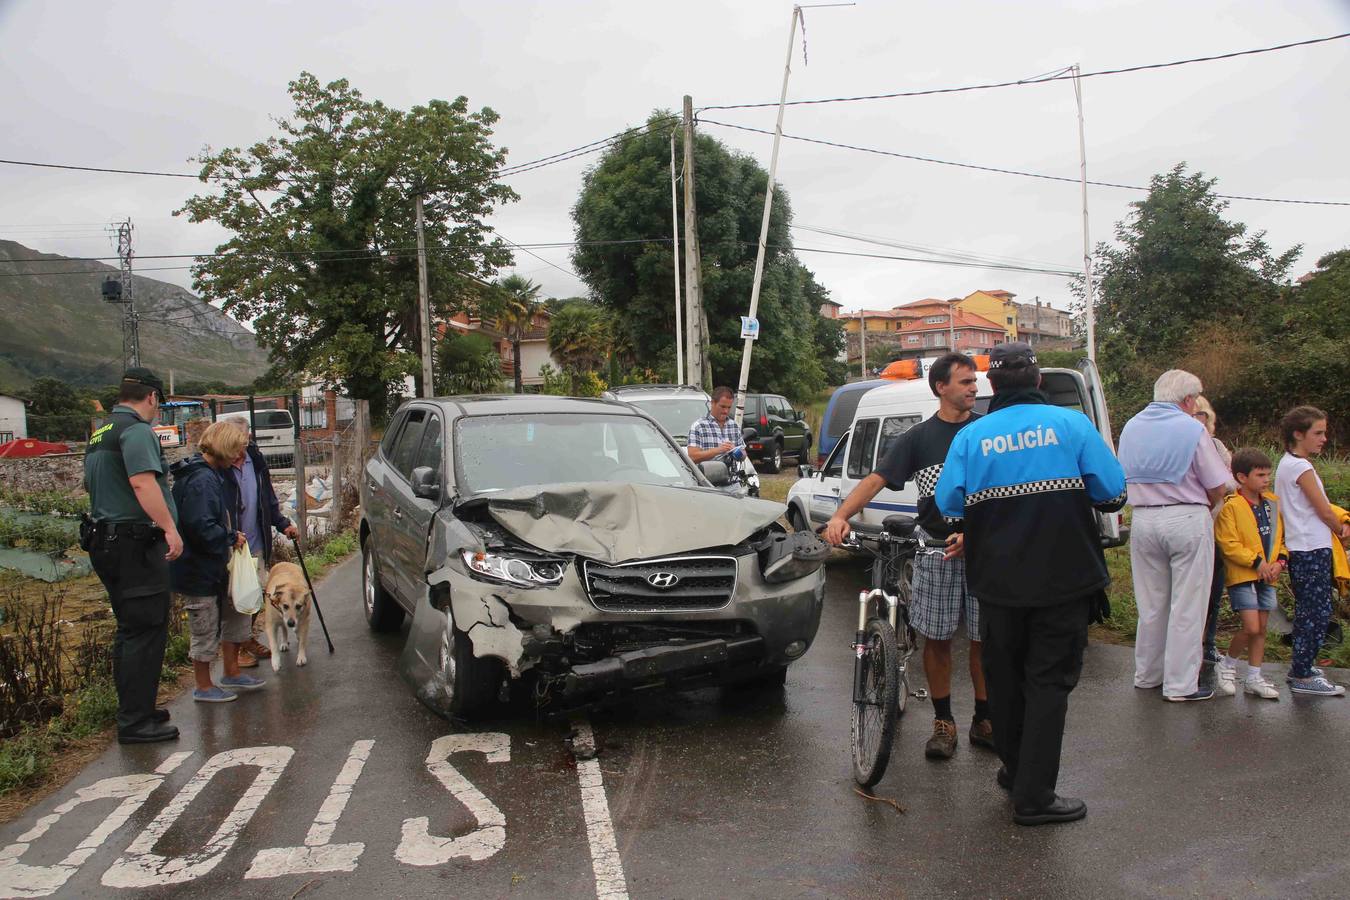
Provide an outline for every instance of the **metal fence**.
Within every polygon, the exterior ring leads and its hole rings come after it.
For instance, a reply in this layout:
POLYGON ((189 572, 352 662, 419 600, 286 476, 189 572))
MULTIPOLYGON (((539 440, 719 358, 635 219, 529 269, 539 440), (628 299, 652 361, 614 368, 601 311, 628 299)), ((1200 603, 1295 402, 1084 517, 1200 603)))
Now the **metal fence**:
POLYGON ((274 477, 283 513, 295 521, 305 539, 321 539, 330 532, 340 531, 352 524, 351 517, 358 503, 358 477, 371 453, 369 407, 365 401, 355 403, 354 416, 330 433, 319 435, 302 431, 294 462, 294 470, 274 477))

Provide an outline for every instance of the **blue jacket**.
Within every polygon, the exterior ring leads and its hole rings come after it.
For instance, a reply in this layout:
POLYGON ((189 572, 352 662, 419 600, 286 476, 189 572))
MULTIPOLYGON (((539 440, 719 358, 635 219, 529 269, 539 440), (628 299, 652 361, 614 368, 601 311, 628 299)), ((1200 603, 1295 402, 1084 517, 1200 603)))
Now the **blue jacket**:
MULTIPOLYGON (((278 498, 272 483, 269 466, 257 444, 251 441, 247 446, 247 452, 253 464, 255 477, 257 484, 258 529, 262 543, 262 559, 270 565, 273 543, 273 529, 281 533, 293 523, 281 513, 278 498)), ((230 472, 231 481, 235 478, 235 472, 230 472)))
POLYGON ((234 546, 239 520, 238 491, 233 479, 213 468, 198 454, 189 459, 175 464, 171 469, 174 480, 172 492, 179 511, 178 526, 184 542, 184 553, 170 563, 171 588, 175 592, 197 596, 218 595, 226 589, 228 582, 227 565, 234 546))
POLYGON ((934 497, 944 516, 963 525, 969 592, 982 602, 1017 607, 1048 606, 1098 592, 1110 584, 1093 507, 1104 511, 1120 509, 1126 499, 1123 469, 1091 421, 1080 412, 1051 405, 1038 390, 996 394, 990 413, 969 424, 954 437, 934 497))

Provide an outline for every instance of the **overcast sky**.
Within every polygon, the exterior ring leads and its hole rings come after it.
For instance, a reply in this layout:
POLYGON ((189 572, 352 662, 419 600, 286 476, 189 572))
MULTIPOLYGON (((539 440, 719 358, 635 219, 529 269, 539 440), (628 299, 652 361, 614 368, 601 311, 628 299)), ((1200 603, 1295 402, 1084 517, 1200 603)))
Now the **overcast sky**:
MULTIPOLYGON (((0 0, 0 91, 6 110, 0 158, 190 173, 199 148, 247 145, 272 133, 270 118, 290 112, 285 83, 306 69, 325 82, 345 76, 368 97, 399 107, 460 95, 500 113, 496 139, 517 163, 576 147, 641 123, 656 108, 678 109, 686 92, 698 107, 777 100, 792 5, 781 2, 495 2, 125 3, 0 0)), ((1270 2, 904 2, 865 0, 852 8, 806 9, 808 64, 803 67, 799 32, 788 99, 808 99, 948 87, 1027 78, 1079 63, 1085 72, 1212 55, 1350 32, 1350 0, 1270 2)), ((1089 179, 1139 185, 1182 160, 1217 179, 1220 193, 1349 202, 1350 39, 1267 54, 1083 81, 1089 179)), ((777 179, 791 196, 797 225, 1057 270, 1081 268, 1082 236, 1079 186, 872 155, 784 140, 777 179)), ((1071 81, 977 92, 787 108, 784 132, 924 157, 1077 178, 1079 137, 1071 81)), ((194 181, 0 166, 0 236, 49 252, 78 256, 110 255, 98 223, 131 217, 140 256, 211 251, 224 233, 170 215, 200 184, 194 181)), ((1066 308, 1071 298, 1065 277, 803 252, 798 255, 845 308, 886 308, 911 300, 997 287, 1066 308)), ((490 220, 508 240, 523 243, 571 240, 570 210, 591 155, 516 176, 509 181, 522 198, 490 220)), ((1350 208, 1233 201, 1228 216, 1265 231, 1275 251, 1305 245, 1294 274, 1306 272, 1324 252, 1350 245, 1350 208)), ((585 293, 569 269, 567 249, 518 255, 518 269, 555 297, 585 293)), ((1092 241, 1108 240, 1140 192, 1095 186, 1089 190, 1092 241)), ((797 247, 912 256, 912 251, 797 230, 797 247)), ((705 124, 704 131, 768 164, 772 137, 705 124)), ((716 121, 772 130, 774 109, 703 112, 716 121)), ((149 271, 186 261, 142 261, 139 272, 189 286, 186 270, 149 271)))

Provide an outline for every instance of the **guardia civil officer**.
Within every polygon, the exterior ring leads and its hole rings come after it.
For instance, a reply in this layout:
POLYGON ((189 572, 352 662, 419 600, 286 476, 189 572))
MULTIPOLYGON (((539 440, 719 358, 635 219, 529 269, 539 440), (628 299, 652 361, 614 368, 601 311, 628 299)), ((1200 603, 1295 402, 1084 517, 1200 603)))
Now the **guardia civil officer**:
POLYGON ((179 730, 168 723, 168 711, 154 707, 166 643, 170 599, 169 562, 181 554, 183 546, 176 524, 176 511, 168 484, 168 467, 152 426, 163 398, 163 382, 147 368, 128 368, 120 384, 118 399, 106 423, 91 436, 85 458, 85 486, 90 496, 90 515, 81 532, 94 569, 108 592, 117 624, 113 647, 114 680, 118 694, 117 728, 120 744, 145 743, 176 739, 179 730))
POLYGON ((1051 405, 1039 388, 1040 373, 1032 347, 1019 341, 996 346, 990 354, 989 379, 995 392, 988 414, 956 433, 934 493, 942 514, 962 524, 968 589, 980 602, 981 638, 995 743, 1003 764, 996 780, 1012 793, 1014 821, 1025 826, 1079 820, 1087 813, 1083 800, 1060 797, 1056 789, 1068 696, 1078 680, 1090 621, 1103 612, 1109 580, 1093 508, 1114 512, 1125 502, 1123 469, 1094 425, 1080 412, 1051 405))

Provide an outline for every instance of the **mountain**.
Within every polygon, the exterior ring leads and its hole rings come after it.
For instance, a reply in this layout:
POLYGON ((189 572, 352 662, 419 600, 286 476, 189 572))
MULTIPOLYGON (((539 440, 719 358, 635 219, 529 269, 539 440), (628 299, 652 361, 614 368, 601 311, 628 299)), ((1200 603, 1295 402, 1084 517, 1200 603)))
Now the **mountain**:
MULTIPOLYGON (((122 306, 103 301, 100 287, 107 276, 118 271, 111 266, 38 252, 15 242, 0 240, 0 385, 18 389, 38 377, 56 377, 73 384, 98 386, 116 383, 122 368, 122 306)), ((252 332, 220 310, 180 287, 147 277, 133 276, 133 288, 138 319, 141 361, 168 381, 170 369, 176 381, 222 381, 230 385, 247 384, 268 368, 267 355, 252 332)))

